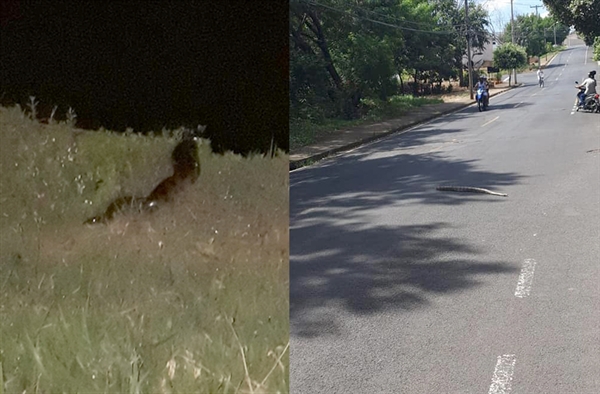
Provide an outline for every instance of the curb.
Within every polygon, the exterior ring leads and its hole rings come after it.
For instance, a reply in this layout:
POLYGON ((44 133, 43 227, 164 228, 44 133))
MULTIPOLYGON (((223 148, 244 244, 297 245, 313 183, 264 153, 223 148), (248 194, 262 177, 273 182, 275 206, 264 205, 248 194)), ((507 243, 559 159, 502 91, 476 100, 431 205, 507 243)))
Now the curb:
MULTIPOLYGON (((292 171, 315 163, 314 162, 322 160, 337 153, 347 151, 365 144, 385 138, 392 134, 418 126, 445 115, 462 110, 472 105, 477 101, 473 100, 464 104, 463 104, 456 108, 444 111, 421 120, 415 121, 399 127, 370 136, 343 146, 331 149, 323 152, 300 160, 290 161, 289 166, 289 171, 292 171)), ((522 85, 520 82, 519 84, 510 86, 505 90, 490 95, 490 97, 506 92, 522 85)))

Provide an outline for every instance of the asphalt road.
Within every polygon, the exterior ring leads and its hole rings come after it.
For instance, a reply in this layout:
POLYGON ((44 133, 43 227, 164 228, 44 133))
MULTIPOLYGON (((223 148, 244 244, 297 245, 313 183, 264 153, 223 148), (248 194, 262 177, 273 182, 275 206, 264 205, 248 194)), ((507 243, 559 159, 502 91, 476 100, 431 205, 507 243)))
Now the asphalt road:
POLYGON ((418 127, 290 174, 290 239, 291 393, 449 393, 600 394, 600 114, 574 113, 575 84, 592 69, 600 70, 584 45, 561 52, 545 70, 545 88, 538 87, 535 73, 518 75, 523 86, 491 98, 489 111, 479 113, 475 105, 418 127), (509 197, 436 191, 438 185, 476 186, 507 193, 509 197))

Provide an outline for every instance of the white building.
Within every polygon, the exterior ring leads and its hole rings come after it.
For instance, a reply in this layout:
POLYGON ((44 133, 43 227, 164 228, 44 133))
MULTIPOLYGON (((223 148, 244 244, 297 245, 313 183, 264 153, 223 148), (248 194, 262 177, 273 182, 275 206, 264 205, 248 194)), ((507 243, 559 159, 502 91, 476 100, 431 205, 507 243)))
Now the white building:
MULTIPOLYGON (((493 66, 493 53, 495 49, 499 46, 499 42, 493 36, 485 46, 483 51, 472 47, 472 53, 473 67, 475 70, 482 69, 486 69, 493 66)), ((467 57, 466 54, 463 58, 463 63, 467 68, 467 57)))

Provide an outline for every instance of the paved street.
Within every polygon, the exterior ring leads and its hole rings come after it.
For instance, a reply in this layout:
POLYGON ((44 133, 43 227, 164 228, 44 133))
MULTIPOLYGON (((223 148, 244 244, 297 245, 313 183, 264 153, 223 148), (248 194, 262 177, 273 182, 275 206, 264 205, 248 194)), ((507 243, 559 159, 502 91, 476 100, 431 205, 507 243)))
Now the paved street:
POLYGON ((475 105, 290 174, 290 243, 291 393, 449 393, 600 394, 600 114, 574 112, 575 86, 592 69, 600 70, 586 46, 577 46, 560 53, 545 69, 545 88, 538 87, 534 72, 517 77, 523 86, 491 98, 489 111, 479 113, 475 105), (475 186, 509 194, 505 197, 481 194, 436 191, 438 185, 475 186))

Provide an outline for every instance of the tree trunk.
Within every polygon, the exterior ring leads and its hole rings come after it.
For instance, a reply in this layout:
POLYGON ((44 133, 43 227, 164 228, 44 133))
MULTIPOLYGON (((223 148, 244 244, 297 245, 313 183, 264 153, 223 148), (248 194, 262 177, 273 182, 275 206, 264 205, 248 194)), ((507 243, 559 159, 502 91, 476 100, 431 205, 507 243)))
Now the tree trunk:
POLYGON ((330 52, 329 53, 327 42, 324 36, 321 23, 319 19, 314 10, 308 10, 307 14, 311 19, 313 24, 309 24, 307 20, 305 23, 311 30, 317 36, 315 41, 321 52, 323 57, 326 63, 326 68, 338 89, 343 90, 343 85, 342 80, 333 63, 330 52))
POLYGON ((314 11, 308 11, 302 14, 296 12, 296 16, 301 20, 300 25, 297 30, 292 30, 291 33, 295 46, 305 53, 317 56, 317 55, 312 46, 306 41, 305 37, 308 38, 318 46, 326 63, 326 69, 334 82, 335 85, 338 90, 343 90, 343 84, 341 78, 336 70, 329 52, 326 40, 324 36, 320 21, 314 11), (311 37, 302 32, 302 26, 305 25, 316 37, 311 37), (311 21, 310 22, 306 16, 310 17, 311 21))
POLYGON ((414 75, 413 94, 414 96, 418 96, 419 92, 419 85, 418 76, 418 72, 416 69, 414 75))
POLYGON ((404 86, 401 74, 400 72, 399 77, 401 90, 401 94, 404 95, 405 91, 404 90, 404 86))

